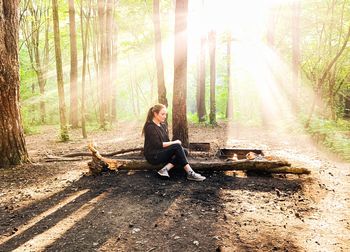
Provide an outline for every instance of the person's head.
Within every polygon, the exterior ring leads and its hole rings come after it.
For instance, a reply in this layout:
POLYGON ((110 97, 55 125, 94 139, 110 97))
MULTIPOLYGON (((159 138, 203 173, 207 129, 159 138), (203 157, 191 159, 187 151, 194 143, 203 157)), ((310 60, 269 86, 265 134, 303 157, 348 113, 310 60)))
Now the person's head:
POLYGON ((146 124, 153 121, 157 123, 164 123, 166 119, 167 113, 166 106, 162 104, 157 104, 153 106, 148 110, 146 121, 142 131, 142 134, 144 134, 144 132, 146 124))

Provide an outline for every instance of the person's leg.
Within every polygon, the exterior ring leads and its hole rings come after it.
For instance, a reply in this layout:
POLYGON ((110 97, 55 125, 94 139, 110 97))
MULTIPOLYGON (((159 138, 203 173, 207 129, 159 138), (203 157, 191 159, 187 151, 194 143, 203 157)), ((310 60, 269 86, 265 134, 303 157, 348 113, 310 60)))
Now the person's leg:
POLYGON ((170 169, 171 169, 175 166, 171 163, 167 163, 163 168, 158 171, 158 174, 161 176, 166 177, 170 177, 168 171, 169 173, 170 169))
POLYGON ((177 164, 184 168, 187 174, 187 179, 192 180, 198 181, 202 181, 206 179, 206 178, 198 173, 195 173, 189 164, 187 158, 188 153, 186 149, 185 149, 179 144, 175 144, 165 148, 157 153, 157 159, 159 163, 163 163, 168 162, 166 166, 161 169, 161 170, 157 172, 162 176, 170 177, 169 176, 168 171, 172 168, 177 164))
POLYGON ((198 181, 202 181, 206 179, 207 178, 198 173, 194 172, 190 165, 188 164, 184 166, 184 168, 187 173, 187 179, 190 180, 198 181))
POLYGON ((173 160, 171 161, 172 163, 181 165, 183 167, 187 174, 187 179, 197 181, 202 181, 206 179, 205 177, 198 173, 194 172, 187 160, 188 153, 189 152, 180 145, 177 145, 173 148, 176 148, 176 151, 173 160))
POLYGON ((173 155, 171 160, 170 161, 172 164, 181 166, 182 167, 186 166, 189 163, 187 159, 188 153, 189 152, 185 149, 179 144, 173 144, 175 145, 171 145, 174 150, 174 155, 173 155))
POLYGON ((163 168, 158 171, 158 174, 164 177, 170 177, 168 173, 177 163, 176 158, 176 156, 181 155, 181 152, 179 155, 179 149, 176 145, 172 145, 170 146, 165 148, 161 150, 157 153, 156 158, 155 160, 156 164, 166 163, 166 164, 163 168))

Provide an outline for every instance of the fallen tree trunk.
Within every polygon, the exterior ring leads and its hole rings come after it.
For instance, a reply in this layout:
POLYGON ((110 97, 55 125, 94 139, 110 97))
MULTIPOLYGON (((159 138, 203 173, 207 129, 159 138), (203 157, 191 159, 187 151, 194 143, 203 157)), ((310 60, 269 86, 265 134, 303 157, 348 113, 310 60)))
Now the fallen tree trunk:
MULTIPOLYGON (((132 152, 141 151, 143 150, 143 147, 139 147, 137 148, 123 149, 121 150, 109 153, 104 153, 100 155, 111 157, 112 156, 128 153, 132 152)), ((91 156, 92 154, 88 152, 83 152, 81 153, 73 153, 64 155, 61 157, 69 157, 86 156, 91 156)))
MULTIPOLYGON (((212 171, 216 170, 223 171, 231 170, 262 171, 272 173, 284 173, 307 174, 311 172, 304 168, 292 168, 289 162, 282 160, 276 160, 272 161, 264 160, 249 160, 225 161, 216 159, 210 160, 201 160, 189 159, 191 166, 194 170, 207 171, 212 171)), ((157 166, 149 164, 145 159, 112 159, 101 156, 97 149, 90 145, 89 148, 92 153, 92 161, 89 163, 89 167, 92 174, 98 174, 105 168, 112 170, 155 170, 161 168, 161 165, 157 166)))
MULTIPOLYGON (((88 157, 92 156, 92 153, 90 152, 77 152, 79 153, 75 153, 67 154, 62 156, 48 155, 44 158, 45 162, 59 162, 64 161, 62 162, 69 161, 79 161, 83 159, 83 157, 88 157)), ((123 149, 121 150, 109 153, 104 153, 100 155, 104 156, 108 156, 109 157, 117 155, 123 154, 140 151, 144 151, 143 150, 142 146, 137 148, 123 149)))

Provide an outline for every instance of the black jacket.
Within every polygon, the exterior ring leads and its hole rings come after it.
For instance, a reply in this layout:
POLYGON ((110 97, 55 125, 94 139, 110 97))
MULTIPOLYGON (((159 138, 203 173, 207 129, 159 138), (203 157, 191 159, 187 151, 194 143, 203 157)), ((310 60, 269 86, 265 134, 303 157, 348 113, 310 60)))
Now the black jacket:
POLYGON ((169 138, 168 131, 166 124, 161 123, 160 126, 156 125, 153 121, 151 122, 147 122, 146 125, 144 133, 145 137, 144 146, 144 154, 147 160, 148 159, 152 159, 152 157, 156 155, 159 150, 163 149, 163 142, 170 142, 169 138))

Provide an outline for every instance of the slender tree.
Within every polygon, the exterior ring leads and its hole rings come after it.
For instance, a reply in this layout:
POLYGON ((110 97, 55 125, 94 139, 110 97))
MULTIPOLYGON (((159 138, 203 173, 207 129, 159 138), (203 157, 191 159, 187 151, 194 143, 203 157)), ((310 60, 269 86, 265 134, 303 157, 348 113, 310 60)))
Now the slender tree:
POLYGON ((98 11, 99 33, 100 44, 99 65, 99 85, 100 95, 99 99, 100 105, 100 127, 104 129, 106 126, 106 116, 108 104, 109 97, 107 88, 108 88, 107 78, 106 74, 107 68, 107 58, 106 35, 106 4, 105 0, 98 0, 98 11))
POLYGON ((161 31, 160 27, 159 6, 159 0, 153 0, 153 21, 154 27, 155 49, 155 56, 157 69, 158 91, 158 102, 165 105, 166 106, 168 106, 168 102, 166 96, 166 90, 164 78, 164 66, 162 56, 162 48, 161 31))
POLYGON ((301 9, 300 2, 299 0, 292 2, 292 9, 293 13, 292 18, 292 59, 293 77, 292 79, 294 87, 294 93, 293 97, 297 98, 299 92, 300 78, 300 13, 301 9))
POLYGON ((316 95, 313 100, 310 111, 308 117, 308 118, 305 124, 305 128, 308 128, 310 125, 311 119, 315 109, 317 97, 321 96, 320 95, 321 89, 322 88, 327 77, 330 73, 335 64, 346 48, 350 38, 350 27, 349 25, 348 30, 342 45, 338 52, 337 53, 331 61, 326 65, 325 69, 322 73, 321 77, 316 79, 316 84, 315 82, 316 90, 316 95))
POLYGON ((61 53, 60 36, 59 21, 57 0, 52 0, 53 22, 54 33, 55 51, 56 62, 57 82, 59 102, 60 127, 60 136, 62 141, 67 141, 69 138, 66 120, 66 109, 65 102, 64 83, 63 79, 62 58, 61 53))
POLYGON ((70 82, 70 121, 72 128, 77 128, 79 120, 78 119, 78 86, 77 82, 78 72, 77 47, 76 31, 75 16, 75 11, 74 0, 68 0, 69 7, 70 37, 70 53, 71 57, 70 82))
POLYGON ((216 120, 216 105, 215 92, 216 72, 216 44, 216 34, 214 31, 210 31, 209 34, 209 44, 210 64, 210 111, 209 118, 210 124, 214 125, 217 123, 216 120))
POLYGON ((92 0, 90 0, 89 3, 88 12, 86 15, 86 27, 84 31, 84 26, 83 17, 84 15, 83 4, 81 4, 80 13, 81 13, 80 17, 81 33, 83 56, 82 74, 81 93, 81 120, 82 132, 83 138, 87 138, 86 126, 85 109, 85 86, 87 62, 88 37, 89 36, 90 20, 91 10, 92 0))
POLYGON ((18 43, 19 21, 19 17, 18 13, 19 7, 19 0, 14 0, 12 1, 2 1, 0 9, 0 57, 1 61, 0 66, 0 131, 1 138, 0 143, 0 167, 4 167, 10 165, 20 164, 29 160, 26 148, 19 107, 19 88, 20 84, 19 73, 18 43))
MULTIPOLYGON (((27 8, 30 14, 31 15, 23 15, 21 22, 21 29, 25 44, 28 51, 29 58, 33 69, 36 75, 38 83, 40 95, 40 122, 45 124, 46 120, 46 113, 45 96, 46 78, 48 66, 49 52, 49 41, 48 37, 49 23, 49 7, 47 2, 42 2, 34 4, 32 0, 27 0, 24 4, 27 8), (40 43, 40 37, 42 29, 43 26, 45 30, 45 40, 43 49, 40 43)), ((32 91, 34 94, 35 88, 35 84, 33 81, 32 86, 32 91)), ((32 115, 35 115, 34 110, 32 115)))
POLYGON ((233 117, 233 90, 232 83, 231 70, 232 66, 231 61, 231 51, 232 37, 230 32, 228 32, 227 35, 227 88, 227 101, 226 114, 226 118, 227 118, 231 120, 233 117))
POLYGON ((187 107, 186 102, 187 94, 186 96, 187 88, 187 22, 188 4, 188 0, 176 0, 175 15, 175 44, 174 67, 173 103, 172 121, 173 129, 173 138, 181 141, 184 146, 189 146, 188 131, 188 126, 186 112, 187 107))
MULTIPOLYGON (((118 55, 118 49, 117 45, 118 37, 118 27, 116 22, 114 21, 112 24, 113 33, 112 40, 112 58, 111 62, 112 66, 113 79, 116 80, 117 78, 117 73, 118 67, 117 63, 118 55)), ((116 87, 116 83, 115 81, 113 86, 112 84, 111 105, 111 116, 112 122, 115 122, 117 119, 116 104, 117 100, 116 87)), ((115 8, 117 0, 114 1, 113 9, 114 17, 116 10, 116 8, 115 8)))
POLYGON ((107 0, 106 5, 106 22, 105 31, 106 29, 105 45, 106 49, 105 50, 105 56, 106 60, 105 65, 105 74, 106 90, 105 94, 106 104, 106 114, 110 123, 112 123, 111 111, 112 91, 112 82, 113 82, 111 73, 112 61, 112 48, 113 16, 113 0, 107 0))
POLYGON ((205 70, 206 66, 206 59, 205 55, 206 51, 206 45, 207 39, 205 34, 203 33, 201 36, 201 40, 199 62, 199 73, 197 93, 197 110, 198 118, 199 122, 204 122, 206 119, 206 115, 205 96, 205 92, 206 72, 205 70))

